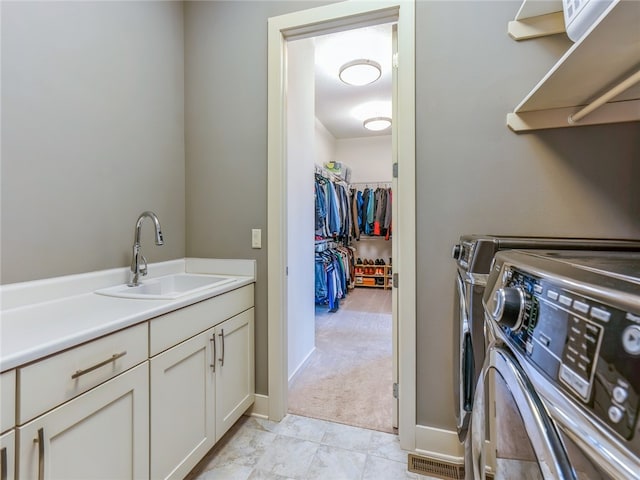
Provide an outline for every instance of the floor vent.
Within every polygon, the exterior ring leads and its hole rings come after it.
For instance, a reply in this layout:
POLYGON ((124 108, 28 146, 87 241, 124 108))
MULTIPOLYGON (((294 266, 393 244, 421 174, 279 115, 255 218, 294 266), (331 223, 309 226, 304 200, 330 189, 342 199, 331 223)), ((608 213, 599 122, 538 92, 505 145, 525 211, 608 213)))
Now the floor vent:
POLYGON ((408 459, 408 470, 413 473, 421 474, 439 478, 446 480, 465 480, 465 470, 464 465, 457 464, 415 455, 416 454, 409 454, 408 459))

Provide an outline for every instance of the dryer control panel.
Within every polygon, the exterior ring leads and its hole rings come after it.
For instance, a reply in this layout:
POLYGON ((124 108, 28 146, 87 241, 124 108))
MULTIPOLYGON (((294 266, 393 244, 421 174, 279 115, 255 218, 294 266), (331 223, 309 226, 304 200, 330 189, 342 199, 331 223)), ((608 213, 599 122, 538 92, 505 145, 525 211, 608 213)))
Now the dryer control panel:
POLYGON ((637 422, 640 398, 640 312, 620 308, 600 300, 587 289, 583 291, 577 283, 572 286, 553 278, 530 273, 521 268, 503 265, 498 279, 486 304, 487 312, 498 324, 512 344, 539 370, 625 439, 631 440, 637 422))

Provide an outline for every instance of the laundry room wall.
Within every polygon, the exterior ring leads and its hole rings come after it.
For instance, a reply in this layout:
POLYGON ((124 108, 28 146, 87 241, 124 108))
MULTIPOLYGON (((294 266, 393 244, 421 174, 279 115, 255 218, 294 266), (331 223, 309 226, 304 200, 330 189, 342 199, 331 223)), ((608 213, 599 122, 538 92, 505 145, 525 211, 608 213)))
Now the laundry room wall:
MULTIPOLYGON (((640 238, 640 196, 632 181, 640 176, 640 134, 638 124, 586 127, 516 135, 507 129, 504 118, 571 45, 564 35, 517 43, 506 34, 506 22, 513 19, 522 1, 417 1, 416 5, 416 39, 417 333, 417 420, 420 425, 453 431, 452 337, 454 263, 450 258, 451 247, 462 233, 615 236, 640 238)), ((252 2, 219 1, 185 3, 186 118, 187 255, 257 259, 256 310, 256 392, 268 395, 266 249, 252 250, 250 244, 251 228, 266 228, 267 170, 267 18, 332 2, 252 2)))
POLYGON ((417 420, 419 425, 455 430, 452 388, 452 322, 455 265, 450 256, 451 248, 462 233, 640 238, 640 196, 633 182, 640 176, 640 127, 638 123, 551 130, 519 135, 510 131, 505 124, 506 114, 518 104, 571 45, 565 34, 521 42, 514 41, 506 34, 507 22, 513 20, 521 1, 445 2, 418 1, 416 13, 417 249, 417 420))
POLYGON ((55 2, 1 2, 1 83, 2 87, 1 198, 1 282, 5 284, 130 265, 134 230, 138 215, 147 209, 158 213, 166 245, 155 247, 150 226, 143 227, 143 251, 150 263, 185 257, 184 42, 183 5, 178 2, 55 2))

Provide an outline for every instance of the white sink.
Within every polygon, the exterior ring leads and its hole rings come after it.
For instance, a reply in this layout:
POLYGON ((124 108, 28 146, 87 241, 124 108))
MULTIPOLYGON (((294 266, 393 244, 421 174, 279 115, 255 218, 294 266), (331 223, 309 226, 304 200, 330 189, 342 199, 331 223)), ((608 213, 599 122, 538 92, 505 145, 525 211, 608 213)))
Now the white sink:
POLYGON ((208 289, 221 286, 236 281, 233 278, 209 275, 192 274, 184 273, 182 274, 174 274, 147 280, 137 286, 133 287, 123 284, 94 291, 95 293, 108 296, 137 299, 173 299, 208 289))

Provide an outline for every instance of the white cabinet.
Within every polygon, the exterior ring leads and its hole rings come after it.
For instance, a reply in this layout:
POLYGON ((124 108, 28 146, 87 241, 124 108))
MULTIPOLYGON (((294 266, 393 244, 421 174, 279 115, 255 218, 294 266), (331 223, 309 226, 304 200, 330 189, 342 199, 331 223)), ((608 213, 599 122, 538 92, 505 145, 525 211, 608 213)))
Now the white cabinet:
POLYGON ((151 434, 151 479, 184 478, 188 473, 215 443, 215 380, 213 351, 214 329, 212 328, 150 359, 151 402, 150 414, 151 418, 150 430, 151 434))
POLYGON ((16 370, 11 370, 0 374, 0 434, 14 427, 16 418, 15 410, 16 388, 16 370))
MULTIPOLYGON (((151 479, 182 479, 195 466, 207 452, 254 402, 254 308, 250 308, 151 358, 150 362, 151 464, 151 479)), ((198 305, 198 312, 211 318, 216 318, 215 303, 204 302, 198 305)), ((181 333, 176 331, 177 338, 182 337, 181 333)), ((179 331, 180 323, 174 326, 179 331)))
POLYGON ((0 480, 11 480, 15 478, 15 434, 14 430, 10 430, 10 431, 0 436, 0 480))
POLYGON ((218 325, 215 330, 217 342, 216 393, 216 441, 220 439, 228 430, 253 403, 255 398, 254 379, 254 309, 252 308, 218 325))
POLYGON ((113 479, 144 479, 149 477, 149 416, 148 363, 144 363, 67 402, 17 429, 18 435, 17 441, 19 464, 18 473, 20 479, 62 479, 66 480, 113 479))
POLYGON ((15 478, 15 434, 14 430, 15 422, 16 374, 15 370, 3 372, 0 376, 0 435, 0 466, 0 480, 11 480, 15 478))

